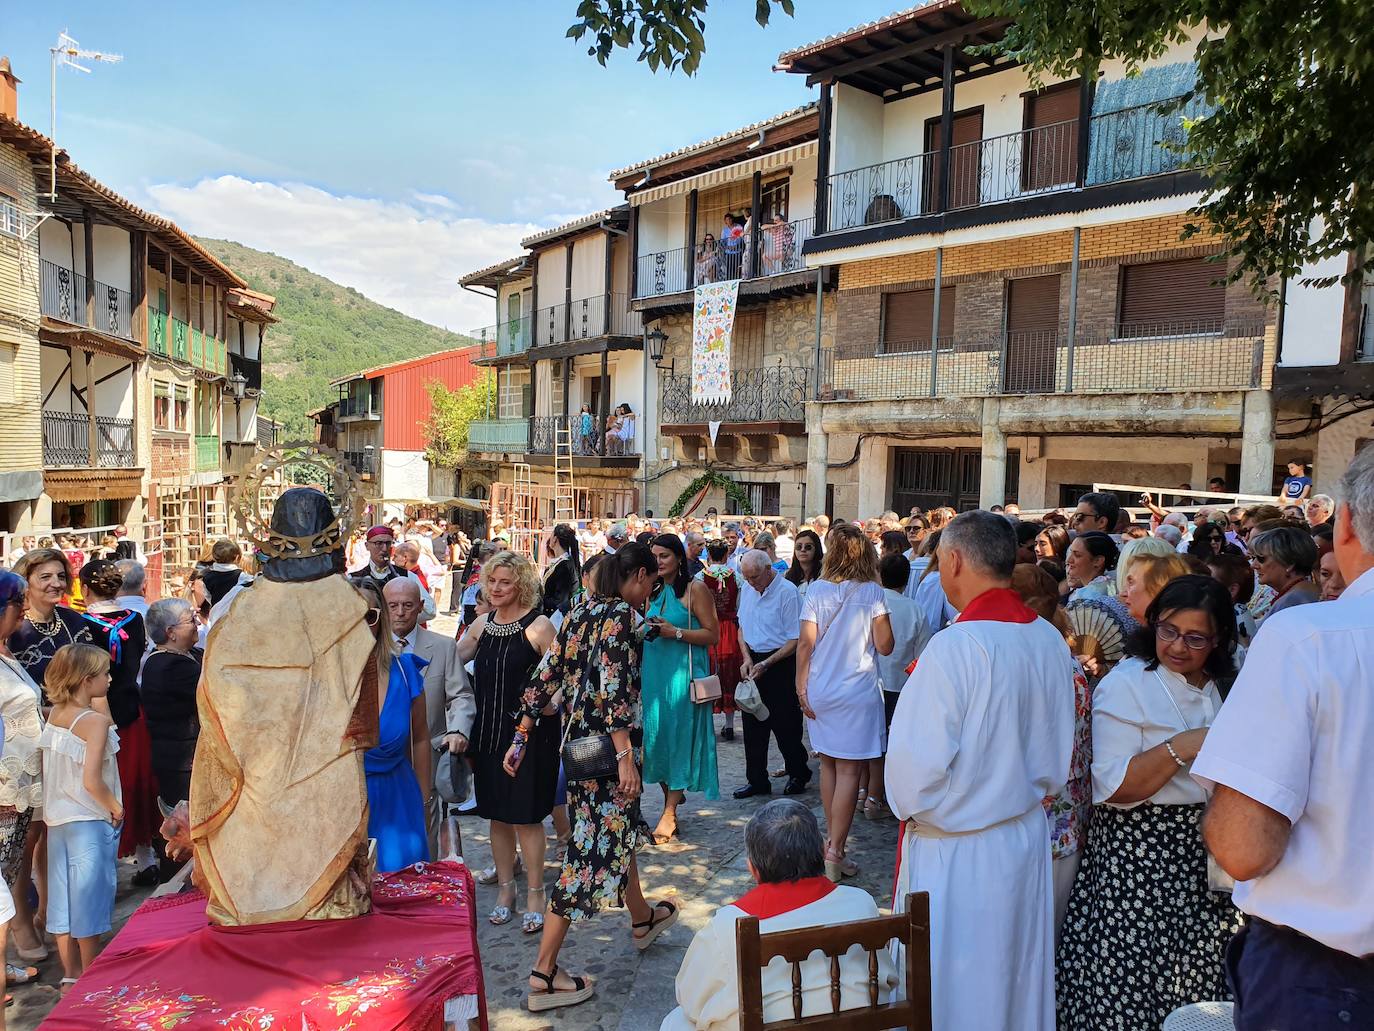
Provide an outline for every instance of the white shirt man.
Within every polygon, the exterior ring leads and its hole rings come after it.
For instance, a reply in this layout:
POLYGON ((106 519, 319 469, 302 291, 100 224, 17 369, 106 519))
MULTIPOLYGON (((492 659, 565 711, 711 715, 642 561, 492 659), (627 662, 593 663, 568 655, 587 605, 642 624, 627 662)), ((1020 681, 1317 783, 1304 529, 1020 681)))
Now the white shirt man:
POLYGON ((740 561, 738 605, 740 630, 745 652, 741 675, 754 681, 769 712, 768 720, 760 720, 748 713, 742 714, 747 783, 733 792, 736 798, 770 794, 768 751, 770 732, 776 740, 788 773, 785 794, 797 794, 804 790, 811 777, 807 753, 802 743, 803 720, 795 689, 795 655, 800 629, 800 599, 797 587, 771 566, 767 553, 757 550, 746 552, 740 561))
MULTIPOLYGON (((144 567, 134 559, 121 559, 117 566, 124 577, 119 593, 114 600, 118 608, 137 612, 142 616, 146 617, 149 604, 143 593, 145 581, 144 567)), ((151 640, 148 647, 152 647, 151 640)))
POLYGON ((1333 532, 1334 550, 1349 585, 1337 601, 1292 607, 1270 617, 1250 647, 1245 666, 1192 765, 1193 777, 1216 788, 1203 825, 1204 839, 1219 864, 1238 881, 1232 898, 1249 920, 1230 945, 1228 967, 1237 990, 1237 1031, 1299 1027, 1374 1026, 1374 822, 1370 818, 1370 799, 1374 792, 1374 666, 1374 448, 1365 448, 1346 471, 1333 532))
MULTIPOLYGON (((417 655, 429 662, 424 671, 424 693, 435 771, 440 770, 440 753, 444 751, 457 755, 466 751, 476 709, 474 692, 457 653, 455 640, 417 626, 422 609, 419 585, 408 579, 397 578, 387 583, 383 592, 397 652, 417 655)), ((426 819, 432 857, 438 858, 438 831, 444 815, 444 802, 439 789, 427 792, 426 819)), ((467 769, 465 761, 457 767, 463 773, 467 769)), ((446 784, 442 791, 451 793, 446 784)))
POLYGON ((904 747, 888 751, 885 781, 889 806, 907 823, 899 851, 895 898, 900 906, 910 891, 929 891, 934 949, 932 976, 934 1027, 1009 1031, 1053 1031, 1055 1020, 1053 972, 1053 900, 1050 847, 1041 799, 1064 786, 1069 766, 1074 722, 1071 658, 1058 631, 1030 611, 1009 587, 1017 543, 1010 523, 998 514, 977 511, 960 514, 944 531, 938 549, 944 590, 962 615, 930 640, 897 703, 890 735, 904 747))

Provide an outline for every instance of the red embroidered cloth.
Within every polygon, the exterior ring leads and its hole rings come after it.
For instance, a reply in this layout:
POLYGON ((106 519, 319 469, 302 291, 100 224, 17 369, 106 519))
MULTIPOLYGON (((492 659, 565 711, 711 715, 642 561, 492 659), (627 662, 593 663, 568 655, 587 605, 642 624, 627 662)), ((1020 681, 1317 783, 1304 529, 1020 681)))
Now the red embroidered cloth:
POLYGON ((445 1002, 458 996, 475 996, 481 1027, 487 1028, 481 965, 475 935, 473 881, 467 868, 456 863, 435 863, 377 876, 373 891, 373 913, 353 920, 309 921, 236 928, 210 927, 205 916, 206 898, 197 892, 149 900, 138 910, 43 1025, 64 1031, 342 1031, 433 1031, 442 1027, 445 1002))

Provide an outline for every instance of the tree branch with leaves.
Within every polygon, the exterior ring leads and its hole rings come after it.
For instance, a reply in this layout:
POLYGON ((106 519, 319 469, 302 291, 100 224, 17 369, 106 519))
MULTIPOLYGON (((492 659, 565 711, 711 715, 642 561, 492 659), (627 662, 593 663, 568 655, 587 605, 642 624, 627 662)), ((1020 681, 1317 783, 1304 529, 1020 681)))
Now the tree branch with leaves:
POLYGON ((438 380, 431 381, 425 385, 432 407, 423 427, 427 443, 426 457, 431 464, 441 468, 456 468, 467 460, 470 423, 485 417, 496 406, 496 380, 490 372, 484 370, 476 382, 452 392, 438 380))
MULTIPOLYGON (((567 37, 578 41, 592 37, 587 52, 604 67, 615 50, 639 48, 636 60, 646 63, 655 72, 661 68, 671 72, 680 68, 688 76, 695 75, 705 51, 705 16, 709 0, 583 0, 577 7, 577 21, 567 30, 567 37)), ((791 17, 794 7, 793 0, 755 0, 755 19, 761 27, 767 27, 774 5, 791 17)))

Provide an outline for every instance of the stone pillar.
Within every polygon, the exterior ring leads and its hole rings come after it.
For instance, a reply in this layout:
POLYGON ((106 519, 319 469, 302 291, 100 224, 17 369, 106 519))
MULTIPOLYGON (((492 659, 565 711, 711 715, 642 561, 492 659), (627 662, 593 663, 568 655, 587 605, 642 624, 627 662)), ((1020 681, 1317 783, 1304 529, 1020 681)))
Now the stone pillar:
POLYGON ((828 478, 828 437, 822 427, 822 402, 813 402, 806 405, 807 419, 807 458, 805 491, 804 498, 805 518, 824 513, 828 478))
POLYGON ((888 446, 885 438, 870 437, 863 440, 860 446, 858 478, 858 505, 853 517, 860 519, 877 518, 892 505, 889 492, 888 446))
POLYGON ((1272 493, 1275 456, 1274 422, 1275 414, 1272 394, 1265 390, 1252 390, 1245 394, 1242 434, 1239 492, 1245 494, 1268 495, 1272 493))
POLYGON ((988 397, 982 401, 982 454, 980 478, 980 507, 984 509, 1003 504, 1005 500, 1007 449, 1006 436, 999 425, 1000 411, 1000 398, 988 397))

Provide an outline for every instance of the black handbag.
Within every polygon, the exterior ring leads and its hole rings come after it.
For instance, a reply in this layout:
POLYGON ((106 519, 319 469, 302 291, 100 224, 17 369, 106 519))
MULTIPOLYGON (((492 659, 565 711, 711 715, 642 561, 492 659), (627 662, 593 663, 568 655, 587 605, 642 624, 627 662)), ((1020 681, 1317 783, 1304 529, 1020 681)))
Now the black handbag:
POLYGON ((572 714, 576 709, 578 696, 585 698, 589 692, 590 678, 595 670, 600 641, 600 637, 590 650, 587 666, 582 679, 579 692, 570 705, 567 725, 564 730, 560 750, 565 778, 569 782, 619 778, 619 763, 616 746, 610 734, 596 734, 574 739, 569 738, 572 722, 572 714))

